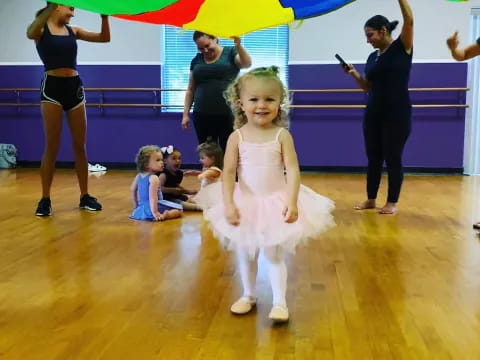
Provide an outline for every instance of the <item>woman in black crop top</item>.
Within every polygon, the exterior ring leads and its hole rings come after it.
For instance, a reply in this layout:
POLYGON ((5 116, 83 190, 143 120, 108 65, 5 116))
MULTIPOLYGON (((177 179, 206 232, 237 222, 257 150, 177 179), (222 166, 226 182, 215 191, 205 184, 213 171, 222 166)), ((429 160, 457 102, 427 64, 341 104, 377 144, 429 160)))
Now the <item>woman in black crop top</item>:
POLYGON ((79 208, 93 211, 101 210, 102 206, 93 197, 88 194, 88 165, 85 148, 86 138, 86 118, 84 93, 81 80, 76 69, 77 39, 92 42, 110 42, 110 35, 108 17, 102 16, 101 33, 89 32, 77 27, 68 26, 70 20, 74 15, 74 8, 66 6, 48 3, 47 7, 38 11, 35 19, 27 30, 27 37, 35 41, 37 50, 45 68, 45 74, 41 84, 41 107, 45 136, 45 148, 41 164, 42 196, 37 208, 36 215, 41 216, 51 216, 50 188, 52 183, 56 159, 59 148, 63 112, 66 111, 68 124, 71 132, 75 159, 75 165, 81 194, 79 208))
POLYGON ((380 209, 379 214, 392 214, 396 212, 396 205, 398 201, 403 180, 402 153, 411 129, 411 106, 408 89, 409 76, 412 62, 413 40, 413 14, 407 0, 398 0, 403 17, 403 25, 401 34, 395 41, 390 34, 396 28, 398 21, 391 22, 383 16, 377 15, 368 20, 365 25, 364 29, 367 40, 377 51, 373 52, 368 58, 364 77, 350 64, 345 71, 353 76, 360 88, 368 93, 368 99, 363 125, 366 152, 368 160, 367 183, 367 200, 353 207, 359 210, 376 208, 376 199, 381 177, 382 167, 385 160, 388 174, 388 197, 384 206, 380 209))

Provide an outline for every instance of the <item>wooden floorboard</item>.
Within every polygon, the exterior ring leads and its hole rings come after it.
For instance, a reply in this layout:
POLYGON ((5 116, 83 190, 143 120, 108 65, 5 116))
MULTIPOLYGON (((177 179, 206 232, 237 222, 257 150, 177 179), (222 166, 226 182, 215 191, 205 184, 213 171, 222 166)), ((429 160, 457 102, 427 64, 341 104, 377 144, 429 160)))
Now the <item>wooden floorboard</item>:
MULTIPOLYGON (((303 173, 301 182, 336 201, 335 219, 337 226, 287 259, 289 274, 287 299, 291 314, 289 325, 273 326, 267 318, 270 309, 271 293, 262 261, 258 279, 258 308, 251 314, 241 317, 231 315, 228 308, 241 292, 233 254, 224 250, 211 234, 200 213, 188 213, 184 218, 160 223, 138 222, 127 219, 131 210, 129 185, 135 173, 131 171, 108 171, 104 176, 90 176, 91 193, 103 203, 104 211, 93 213, 78 210, 78 188, 73 170, 58 170, 52 191, 53 217, 39 218, 33 215, 39 195, 39 178, 37 169, 0 170, 0 359, 102 359, 374 359, 480 359, 480 241, 471 224, 480 218, 480 177, 406 175, 398 214, 393 216, 379 215, 372 210, 361 212, 352 210, 352 204, 364 198, 364 175, 303 173)), ((382 184, 379 200, 385 201, 385 188, 382 184)), ((194 178, 187 178, 188 186, 198 186, 194 178)))

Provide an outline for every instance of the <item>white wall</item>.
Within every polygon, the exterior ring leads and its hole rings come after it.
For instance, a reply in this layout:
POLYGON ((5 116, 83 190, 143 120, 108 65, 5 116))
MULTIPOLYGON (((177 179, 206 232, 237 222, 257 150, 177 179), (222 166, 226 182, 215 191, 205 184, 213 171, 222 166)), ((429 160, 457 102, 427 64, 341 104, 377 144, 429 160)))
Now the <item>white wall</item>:
MULTIPOLYGON (((365 40, 363 26, 367 19, 376 14, 382 14, 393 20, 402 20, 397 0, 358 0, 339 10, 321 17, 306 20, 299 29, 291 30, 290 57, 291 63, 311 63, 334 62, 333 54, 338 52, 351 62, 363 62, 372 50, 365 40)), ((480 6, 480 0, 473 0, 458 3, 445 0, 410 0, 415 16, 415 46, 414 53, 415 61, 430 61, 441 60, 450 61, 450 56, 445 45, 445 38, 455 30, 459 30, 464 44, 469 40, 470 8, 474 6, 480 6)), ((108 44, 94 44, 79 42, 79 62, 112 63, 123 62, 160 63, 160 26, 137 23, 111 18, 112 41, 108 44)), ((11 62, 39 62, 32 40, 27 39, 25 35, 27 25, 32 21, 35 11, 46 3, 38 0, 0 0, 0 63, 11 62)), ((77 9, 73 24, 91 30, 100 29, 100 16, 77 9)), ((397 30, 393 36, 399 35, 397 30)))
MULTIPOLYGON (((78 63, 96 63, 135 62, 151 62, 160 63, 160 27, 156 25, 145 24, 110 18, 111 30, 111 42, 106 44, 97 44, 80 41, 79 44, 78 63)), ((33 0, 0 0, 0 62, 36 62, 40 61, 35 49, 34 42, 26 38, 26 28, 33 20, 35 12, 45 5, 45 1, 33 0)), ((76 25, 90 31, 99 31, 101 20, 99 15, 76 9, 75 16, 71 21, 72 25, 76 25)))
MULTIPOLYGON (((364 62, 372 49, 366 42, 363 29, 365 22, 373 15, 380 14, 388 17, 390 21, 400 20, 399 28, 393 33, 394 37, 398 36, 401 25, 401 13, 397 0, 357 0, 341 9, 323 16, 307 20, 303 24, 299 29, 291 31, 290 52, 290 60, 294 63, 298 62, 303 63, 332 61, 334 53, 339 53, 346 59, 352 62, 364 62)), ((472 6, 480 6, 480 0, 473 0, 466 2, 450 2, 446 0, 409 0, 415 17, 415 34, 414 55, 415 61, 444 60, 450 61, 451 57, 445 44, 446 38, 457 29, 460 33, 463 45, 468 40, 470 19, 470 10, 472 6)))

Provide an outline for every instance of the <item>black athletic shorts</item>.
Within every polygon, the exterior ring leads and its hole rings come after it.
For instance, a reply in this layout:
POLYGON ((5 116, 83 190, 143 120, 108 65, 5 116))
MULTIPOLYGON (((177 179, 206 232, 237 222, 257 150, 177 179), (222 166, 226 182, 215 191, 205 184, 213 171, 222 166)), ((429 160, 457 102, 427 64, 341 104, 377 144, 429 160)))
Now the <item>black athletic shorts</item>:
POLYGON ((47 102, 59 105, 66 111, 72 110, 85 103, 85 97, 83 84, 79 76, 67 77, 59 77, 45 74, 41 84, 41 102, 47 102))

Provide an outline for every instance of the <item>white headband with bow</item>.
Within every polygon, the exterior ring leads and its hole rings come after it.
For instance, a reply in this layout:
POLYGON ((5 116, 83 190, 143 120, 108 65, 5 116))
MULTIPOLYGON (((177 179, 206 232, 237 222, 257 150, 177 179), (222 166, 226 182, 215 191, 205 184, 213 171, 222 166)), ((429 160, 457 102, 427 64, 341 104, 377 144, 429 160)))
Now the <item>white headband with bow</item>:
POLYGON ((174 150, 174 149, 173 145, 168 145, 170 146, 162 147, 160 149, 162 153, 172 154, 174 150))

